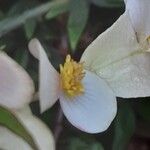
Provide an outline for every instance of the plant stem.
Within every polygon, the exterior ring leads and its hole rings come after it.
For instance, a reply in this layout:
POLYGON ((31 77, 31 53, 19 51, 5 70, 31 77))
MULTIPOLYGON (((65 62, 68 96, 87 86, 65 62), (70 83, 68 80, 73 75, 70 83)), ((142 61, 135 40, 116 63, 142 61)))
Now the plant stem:
POLYGON ((57 144, 57 142, 62 131, 63 127, 62 128, 63 117, 63 113, 61 108, 60 106, 56 120, 56 124, 54 125, 56 125, 54 131, 54 136, 56 144, 57 144))

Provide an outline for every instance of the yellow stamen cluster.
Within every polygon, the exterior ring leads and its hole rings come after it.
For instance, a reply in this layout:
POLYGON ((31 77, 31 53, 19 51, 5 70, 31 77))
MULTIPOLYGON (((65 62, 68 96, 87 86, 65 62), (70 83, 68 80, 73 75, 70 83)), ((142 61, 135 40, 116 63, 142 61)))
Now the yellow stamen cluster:
POLYGON ((147 44, 148 44, 146 48, 146 52, 150 52, 150 36, 145 40, 147 40, 147 44))
POLYGON ((70 55, 67 55, 64 65, 65 66, 60 65, 60 70, 61 84, 62 88, 67 95, 71 97, 76 96, 83 93, 84 92, 84 88, 82 82, 81 82, 85 74, 83 70, 83 63, 78 63, 72 59, 70 55))
POLYGON ((147 39, 148 43, 150 43, 150 35, 147 39))

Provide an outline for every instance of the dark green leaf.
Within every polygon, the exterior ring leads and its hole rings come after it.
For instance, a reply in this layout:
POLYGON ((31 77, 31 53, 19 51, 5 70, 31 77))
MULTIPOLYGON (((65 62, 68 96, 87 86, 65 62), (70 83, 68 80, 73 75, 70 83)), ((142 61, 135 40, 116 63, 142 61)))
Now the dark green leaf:
POLYGON ((26 1, 20 0, 16 2, 10 9, 7 14, 7 16, 11 16, 9 17, 20 14, 27 10, 28 10, 37 5, 37 1, 31 0, 33 1, 26 1))
POLYGON ((91 145, 89 150, 104 150, 103 146, 99 143, 97 142, 98 143, 94 143, 91 145))
POLYGON ((1 45, 0 47, 0 51, 5 49, 6 47, 6 45, 1 45))
POLYGON ((29 56, 28 55, 28 51, 26 50, 21 51, 20 48, 18 51, 17 49, 14 57, 14 58, 19 64, 25 68, 27 67, 29 56))
POLYGON ((89 4, 87 0, 71 0, 70 5, 70 14, 68 24, 68 29, 70 44, 73 51, 74 51, 81 35, 86 25, 88 19, 89 9, 89 4))
POLYGON ((26 21, 26 22, 24 26, 25 31, 27 39, 31 39, 32 35, 33 36, 36 26, 36 20, 33 19, 31 20, 26 21))
POLYGON ((103 7, 111 7, 109 8, 118 7, 122 7, 123 5, 123 0, 91 0, 92 3, 98 6, 103 7))
POLYGON ((104 150, 103 146, 99 143, 95 141, 91 140, 87 140, 80 138, 72 138, 70 141, 70 143, 68 149, 69 150, 104 150))
POLYGON ((4 15, 2 11, 0 11, 0 20, 3 19, 4 15))
POLYGON ((79 139, 77 138, 73 139, 72 138, 69 148, 69 150, 85 150, 87 147, 86 143, 85 143, 79 139))
POLYGON ((70 1, 66 0, 66 2, 58 4, 57 6, 56 4, 56 7, 51 8, 46 15, 47 20, 48 19, 51 19, 56 17, 61 14, 67 12, 69 8, 69 2, 70 1))
POLYGON ((144 100, 139 104, 138 111, 141 117, 145 120, 150 122, 150 103, 149 98, 148 100, 144 100))
POLYGON ((15 115, 11 113, 11 112, 4 108, 5 107, 0 106, 0 125, 4 126, 6 127, 19 136, 25 140, 34 150, 38 150, 38 149, 31 136, 25 128, 19 121, 15 116, 15 115))
POLYGON ((115 134, 113 144, 113 150, 126 150, 126 147, 130 139, 134 132, 135 126, 135 117, 133 112, 130 106, 126 104, 123 104, 119 109, 117 116, 115 120, 115 134))

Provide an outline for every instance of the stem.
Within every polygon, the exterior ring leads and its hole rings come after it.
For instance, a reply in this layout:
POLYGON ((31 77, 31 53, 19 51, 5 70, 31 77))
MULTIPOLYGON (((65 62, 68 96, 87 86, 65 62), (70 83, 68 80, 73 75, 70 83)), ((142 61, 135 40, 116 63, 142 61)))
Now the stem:
POLYGON ((54 136, 56 144, 57 144, 57 142, 61 133, 63 128, 62 125, 63 117, 63 113, 61 108, 60 106, 58 113, 56 121, 56 126, 54 130, 54 136))

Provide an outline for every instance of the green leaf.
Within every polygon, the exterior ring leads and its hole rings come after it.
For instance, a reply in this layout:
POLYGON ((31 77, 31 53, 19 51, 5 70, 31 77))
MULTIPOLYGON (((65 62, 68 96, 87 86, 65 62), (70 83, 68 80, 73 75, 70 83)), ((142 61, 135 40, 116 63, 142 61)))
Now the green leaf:
POLYGON ((116 7, 122 7, 124 3, 123 4, 123 0, 91 0, 92 3, 98 6, 103 7, 113 8, 116 7))
POLYGON ((104 150, 103 146, 99 143, 97 142, 98 143, 94 143, 90 146, 90 150, 104 150))
POLYGON ((26 35, 26 36, 28 40, 31 39, 34 33, 36 26, 36 20, 33 19, 31 20, 26 21, 25 26, 24 24, 24 28, 26 35))
POLYGON ((0 20, 3 19, 4 15, 2 11, 0 11, 0 20))
POLYGON ((15 116, 14 114, 13 114, 5 108, 1 106, 0 107, 0 125, 4 126, 6 127, 19 136, 25 140, 34 150, 38 150, 38 149, 31 136, 26 129, 19 121, 15 116))
POLYGON ((37 1, 32 0, 34 1, 26 1, 20 0, 18 1, 13 5, 11 7, 7 13, 7 16, 10 17, 15 15, 20 14, 25 11, 28 10, 37 5, 37 1))
POLYGON ((89 9, 89 4, 87 0, 71 0, 70 3, 70 14, 68 24, 68 31, 70 43, 72 50, 74 51, 76 47, 80 37, 86 25, 88 19, 89 9))
POLYGON ((70 145, 68 149, 71 150, 85 150, 87 147, 86 143, 85 143, 79 139, 78 138, 74 138, 73 140, 72 138, 70 145))
POLYGON ((5 49, 6 47, 6 45, 0 45, 0 51, 5 49))
POLYGON ((148 100, 144 100, 140 103, 138 108, 138 112, 143 119, 150 122, 150 103, 149 98, 148 100))
POLYGON ((135 117, 133 112, 130 106, 126 104, 123 104, 119 109, 117 116, 115 120, 115 134, 113 144, 113 150, 126 150, 126 147, 130 139, 134 132, 135 126, 135 117))
POLYGON ((60 4, 56 5, 56 7, 51 8, 46 15, 47 20, 48 19, 52 19, 63 13, 67 12, 69 9, 69 1, 67 0, 63 3, 58 3, 60 4))
POLYGON ((95 141, 94 142, 91 138, 91 140, 86 140, 81 138, 77 138, 75 137, 70 140, 68 150, 104 150, 103 146, 99 143, 95 141))
POLYGON ((19 50, 21 49, 17 50, 16 51, 14 58, 22 67, 27 68, 27 65, 29 61, 29 57, 28 54, 29 54, 27 50, 19 50))
POLYGON ((15 17, 9 17, 0 21, 0 37, 12 30, 25 23, 27 20, 35 18, 37 19, 39 15, 40 16, 42 15, 51 9, 52 8, 57 6, 55 5, 59 5, 60 3, 64 3, 67 1, 65 0, 61 0, 61 2, 60 1, 56 1, 48 2, 39 6, 35 7, 35 8, 24 11, 22 14, 14 16, 15 17))

